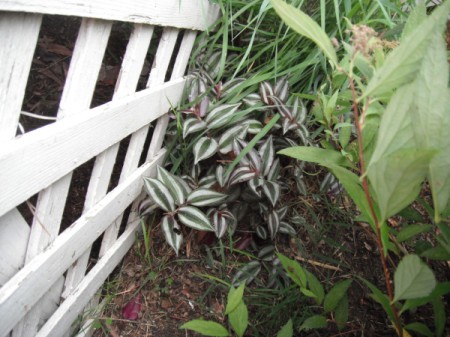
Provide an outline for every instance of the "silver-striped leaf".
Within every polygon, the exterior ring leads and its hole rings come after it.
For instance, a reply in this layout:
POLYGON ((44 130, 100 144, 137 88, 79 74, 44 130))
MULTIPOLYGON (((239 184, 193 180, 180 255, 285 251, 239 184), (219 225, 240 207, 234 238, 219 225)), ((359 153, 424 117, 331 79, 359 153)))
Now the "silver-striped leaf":
POLYGON ((193 189, 189 186, 188 182, 183 179, 183 178, 176 175, 173 175, 173 176, 177 181, 182 189, 184 195, 187 196, 192 190, 193 189))
POLYGON ((281 221, 280 223, 279 232, 285 234, 292 236, 294 236, 297 234, 295 229, 288 223, 284 221, 281 221))
POLYGON ((204 130, 206 129, 206 123, 203 121, 196 118, 188 118, 184 121, 183 126, 183 138, 185 139, 189 134, 204 130))
POLYGON ((306 117, 307 110, 305 106, 302 101, 301 102, 297 96, 294 101, 294 104, 292 109, 293 115, 296 120, 298 124, 304 124, 306 117))
POLYGON ((255 173, 250 167, 246 166, 240 166, 235 169, 231 174, 229 180, 229 185, 233 185, 234 184, 239 183, 253 179, 256 175, 255 173))
POLYGON ((293 116, 291 110, 286 106, 284 102, 277 97, 275 96, 270 97, 271 101, 272 100, 278 111, 283 117, 292 120, 293 118, 293 116))
POLYGON ((184 206, 179 208, 177 214, 180 221, 187 226, 197 230, 208 231, 215 231, 210 221, 206 215, 196 207, 188 206, 184 206))
POLYGON ((195 145, 193 150, 194 156, 194 162, 196 165, 199 161, 212 157, 217 151, 218 147, 218 143, 212 138, 206 137, 201 137, 195 145))
POLYGON ((143 200, 139 203, 138 209, 138 213, 140 217, 143 217, 152 213, 158 208, 158 206, 150 197, 143 200))
POLYGON ((243 139, 246 137, 248 126, 242 125, 237 125, 225 131, 220 138, 218 144, 219 142, 219 152, 224 154, 228 153, 233 150, 233 142, 235 138, 243 139))
POLYGON ((156 204, 165 211, 169 212, 175 210, 175 201, 168 189, 163 183, 158 180, 154 178, 144 178, 144 185, 147 192, 151 197, 156 204))
POLYGON ((259 273, 261 270, 261 265, 259 261, 251 261, 237 272, 234 277, 232 282, 233 286, 237 287, 238 286, 242 283, 244 282, 248 285, 259 273))
POLYGON ((256 196, 261 197, 262 197, 262 187, 264 184, 264 180, 258 177, 256 177, 248 181, 248 185, 251 191, 255 193, 256 196))
POLYGON ((263 176, 267 176, 273 163, 274 159, 274 153, 275 153, 274 149, 272 136, 269 136, 267 140, 262 144, 259 150, 259 152, 262 162, 262 169, 261 169, 263 176))
POLYGON ((259 121, 255 119, 252 119, 248 120, 243 121, 243 123, 241 124, 248 127, 247 132, 247 133, 252 134, 257 134, 262 130, 263 126, 263 124, 259 121))
POLYGON ((271 181, 276 181, 278 178, 280 170, 280 165, 279 158, 276 158, 273 163, 271 167, 267 176, 267 179, 271 181))
POLYGON ((178 256, 179 249, 183 240, 183 236, 180 230, 180 227, 174 218, 169 215, 163 217, 161 224, 161 228, 167 243, 172 247, 178 256))
POLYGON ((215 108, 206 116, 205 121, 207 124, 207 128, 211 130, 219 128, 226 125, 232 118, 234 113, 239 109, 240 103, 235 104, 227 104, 221 105, 215 108))
POLYGON ((254 149, 251 149, 247 154, 246 156, 248 159, 250 167, 253 168, 253 169, 257 175, 259 175, 261 171, 262 163, 261 157, 260 157, 258 152, 254 149))
POLYGON ((279 216, 280 220, 283 220, 287 214, 288 208, 289 207, 285 206, 276 210, 279 216))
POLYGON ((171 195, 174 200, 176 205, 180 205, 183 204, 187 195, 184 188, 175 177, 166 170, 159 165, 157 168, 157 179, 164 183, 164 184, 168 189, 171 195))
POLYGON ((246 80, 245 78, 235 78, 223 84, 222 89, 222 97, 223 97, 229 94, 246 80))
POLYGON ((227 196, 227 195, 205 188, 199 188, 199 189, 192 191, 187 198, 187 203, 191 205, 200 207, 207 206, 214 206, 220 204, 227 196))
POLYGON ((276 204, 280 196, 280 186, 278 183, 271 181, 265 181, 263 187, 264 194, 265 194, 270 201, 273 207, 276 204))
POLYGON ((212 175, 208 175, 200 179, 198 183, 198 186, 204 188, 210 188, 217 183, 215 175, 211 174, 212 175))
POLYGON ((256 93, 252 93, 252 94, 247 95, 243 100, 245 104, 249 107, 252 107, 258 104, 261 104, 262 102, 260 95, 256 93))
POLYGON ((264 247, 258 252, 258 258, 264 261, 272 261, 274 257, 275 249, 275 248, 273 245, 269 245, 264 247))
POLYGON ((215 173, 215 176, 216 180, 220 186, 220 187, 224 187, 227 181, 224 168, 222 165, 217 165, 215 173))
POLYGON ((215 233, 218 238, 222 238, 225 233, 228 227, 232 226, 235 221, 235 219, 232 213, 226 210, 217 210, 212 214, 213 224, 215 229, 215 233))
POLYGON ((267 231, 264 226, 259 225, 259 226, 256 227, 256 232, 257 236, 263 240, 266 240, 268 236, 267 233, 267 231))
POLYGON ((268 214, 267 221, 269 231, 271 239, 273 240, 275 237, 279 229, 280 225, 280 221, 279 216, 277 212, 273 210, 273 211, 268 214))
POLYGON ((274 91, 271 84, 268 82, 266 81, 262 81, 260 85, 259 92, 261 99, 266 105, 271 105, 274 103, 269 99, 274 95, 274 91))
POLYGON ((278 97, 281 101, 286 102, 289 92, 289 86, 287 78, 287 75, 277 81, 274 88, 274 95, 278 97))

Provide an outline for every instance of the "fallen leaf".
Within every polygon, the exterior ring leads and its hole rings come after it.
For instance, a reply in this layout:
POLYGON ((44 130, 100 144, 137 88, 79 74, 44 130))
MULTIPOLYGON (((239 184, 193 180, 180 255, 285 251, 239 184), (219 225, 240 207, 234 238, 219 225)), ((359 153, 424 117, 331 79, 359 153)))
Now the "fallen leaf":
POLYGON ((234 248, 239 250, 243 250, 247 248, 251 243, 253 239, 251 234, 249 233, 247 233, 236 243, 234 248))
POLYGON ((138 295, 130 300, 122 309, 122 316, 124 319, 133 320, 137 320, 139 316, 139 314, 141 310, 141 294, 138 294, 138 295))

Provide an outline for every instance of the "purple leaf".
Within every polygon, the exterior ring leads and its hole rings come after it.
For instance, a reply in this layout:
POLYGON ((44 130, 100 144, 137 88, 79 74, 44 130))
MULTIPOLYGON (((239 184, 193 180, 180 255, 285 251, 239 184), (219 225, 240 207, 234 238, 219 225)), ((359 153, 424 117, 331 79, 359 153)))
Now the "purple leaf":
POLYGON ((141 310, 141 300, 142 296, 143 295, 139 294, 138 295, 131 299, 122 309, 122 317, 125 319, 132 320, 136 320, 139 318, 139 314, 141 310))

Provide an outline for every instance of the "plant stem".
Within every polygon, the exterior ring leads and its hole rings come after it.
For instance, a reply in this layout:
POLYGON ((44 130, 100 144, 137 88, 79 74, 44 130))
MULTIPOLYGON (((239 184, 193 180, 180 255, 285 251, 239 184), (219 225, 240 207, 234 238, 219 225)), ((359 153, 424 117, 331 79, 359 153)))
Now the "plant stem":
POLYGON ((357 131, 358 146, 359 152, 359 158, 360 174, 362 178, 362 184, 366 199, 367 199, 371 214, 375 225, 376 231, 377 243, 380 254, 380 258, 384 273, 386 286, 388 293, 390 304, 394 317, 394 323, 399 336, 403 336, 402 329, 397 310, 393 302, 394 295, 391 283, 391 279, 384 253, 384 248, 382 239, 380 222, 376 214, 370 194, 367 178, 365 174, 365 164, 363 151, 362 134, 362 127, 358 107, 356 91, 353 79, 353 77, 349 76, 353 102, 353 109, 357 131))

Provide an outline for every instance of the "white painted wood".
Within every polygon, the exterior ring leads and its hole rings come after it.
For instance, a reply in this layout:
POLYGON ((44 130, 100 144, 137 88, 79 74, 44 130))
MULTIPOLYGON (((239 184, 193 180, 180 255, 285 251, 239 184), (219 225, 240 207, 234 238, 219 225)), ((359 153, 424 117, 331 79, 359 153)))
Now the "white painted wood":
MULTIPOLYGON (((153 27, 146 25, 136 24, 130 38, 116 85, 113 101, 135 92, 145 60, 153 32, 153 27)), ((85 200, 84 211, 88 210, 106 195, 109 183, 119 147, 119 142, 109 148, 104 152, 97 156, 92 173, 85 200)), ((63 299, 67 297, 73 289, 77 286, 84 276, 88 265, 90 253, 91 249, 88 249, 67 273, 66 279, 65 290, 62 295, 63 299)))
POLYGON ((28 308, 32 307, 59 278, 62 274, 95 240, 124 210, 142 191, 143 183, 142 177, 153 175, 157 166, 165 156, 162 150, 157 158, 153 161, 142 166, 137 170, 123 183, 119 185, 71 226, 58 236, 48 248, 25 266, 0 289, 0 336, 5 336, 26 313, 28 308))
POLYGON ((3 146, 3 142, 11 139, 15 137, 23 100, 28 77, 39 32, 42 16, 20 13, 0 13, 0 39, 1 43, 0 54, 0 146, 3 146))
MULTIPOLYGON (((171 76, 171 80, 181 77, 184 75, 195 40, 196 32, 192 31, 185 31, 183 38, 174 66, 171 76)), ((147 160, 151 160, 151 159, 161 148, 166 132, 169 119, 167 114, 159 118, 153 133, 151 143, 147 155, 147 160)))
MULTIPOLYGON (((76 114, 90 106, 92 98, 108 40, 112 25, 112 22, 89 19, 83 19, 80 28, 71 61, 57 116, 60 119, 76 114)), ((69 173, 41 192, 39 194, 27 252, 26 262, 31 260, 50 244, 58 234, 72 175, 69 173)), ((31 337, 35 335, 43 312, 46 301, 41 301, 39 305, 35 306, 15 329, 13 337, 31 337)), ((52 292, 58 289, 52 288, 52 292)), ((50 296, 60 296, 58 294, 50 296)), ((46 165, 49 163, 42 162, 46 165)))
POLYGON ((24 264, 26 251, 30 230, 31 229, 17 209, 14 209, 9 212, 0 218, 0 287, 4 285, 11 277, 15 275, 24 264))
POLYGON ((2 188, 0 194, 0 215, 5 213, 60 177, 65 175, 81 164, 100 153, 126 136, 164 114, 169 108, 171 103, 176 105, 180 101, 186 80, 179 79, 167 83, 154 90, 147 89, 113 102, 77 114, 24 135, 20 138, 9 142, 0 156, 0 184, 2 188))
POLYGON ((120 21, 167 26, 199 30, 204 30, 212 24, 218 16, 219 7, 204 0, 117 0, 113 1, 103 0, 38 0, 2 0, 0 3, 0 10, 20 12, 27 12, 47 14, 54 14, 120 21))
POLYGON ((81 282, 77 288, 73 292, 61 305, 52 317, 47 322, 43 328, 39 332, 35 337, 58 337, 63 335, 67 328, 83 310, 83 309, 101 286, 108 276, 122 259, 132 246, 134 242, 136 231, 140 226, 139 221, 135 221, 114 243, 106 253, 97 263, 81 282))

